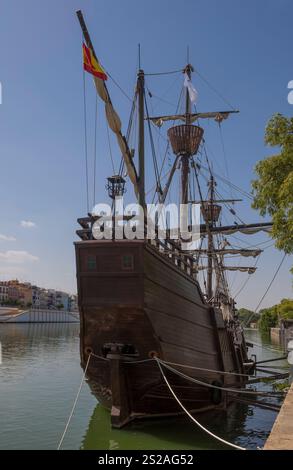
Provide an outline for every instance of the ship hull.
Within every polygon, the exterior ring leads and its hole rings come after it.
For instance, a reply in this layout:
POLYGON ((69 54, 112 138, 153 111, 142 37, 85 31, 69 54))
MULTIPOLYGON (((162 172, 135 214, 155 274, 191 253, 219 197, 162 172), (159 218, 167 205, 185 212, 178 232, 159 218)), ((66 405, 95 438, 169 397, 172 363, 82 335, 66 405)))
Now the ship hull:
MULTIPOLYGON (((81 365, 86 371, 87 380, 92 391, 99 401, 111 411, 112 426, 120 427, 136 418, 174 415, 182 411, 167 386, 154 357, 173 364, 182 364, 173 367, 194 379, 219 386, 242 386, 244 381, 241 375, 225 374, 221 372, 244 373, 243 363, 247 360, 244 344, 235 346, 233 332, 225 326, 221 312, 211 307, 205 302, 198 284, 180 263, 162 254, 154 247, 143 241, 77 241, 76 252, 78 288, 81 328, 80 339, 81 365)), ((193 412, 200 412, 219 406, 226 406, 228 399, 223 391, 206 387, 178 376, 163 366, 166 377, 177 396, 187 409, 193 412)))

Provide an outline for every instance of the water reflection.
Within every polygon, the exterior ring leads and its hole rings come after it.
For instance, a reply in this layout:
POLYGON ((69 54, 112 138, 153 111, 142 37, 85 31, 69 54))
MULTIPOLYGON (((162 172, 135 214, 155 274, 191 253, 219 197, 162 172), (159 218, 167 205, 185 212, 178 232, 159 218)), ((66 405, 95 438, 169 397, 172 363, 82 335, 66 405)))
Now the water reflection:
MULTIPOLYGON (((83 439, 81 449, 104 449, 108 450, 119 449, 119 450, 138 449, 144 450, 159 449, 163 450, 168 449, 207 449, 211 448, 210 444, 203 433, 197 431, 192 423, 184 418, 173 418, 162 420, 152 420, 138 421, 131 424, 126 428, 121 430, 111 429, 110 423, 109 412, 100 405, 97 405, 91 418, 88 429, 83 439)), ((212 448, 223 448, 220 444, 214 443, 212 448)))
MULTIPOLYGON (((79 324, 10 324, 0 326, 0 339, 3 351, 3 362, 0 368, 0 449, 56 449, 58 443, 71 409, 82 375, 79 358, 79 324)), ((109 413, 101 407, 90 393, 88 386, 85 383, 63 445, 64 449, 165 449, 219 449, 224 447, 198 429, 189 419, 184 417, 165 420, 153 420, 136 422, 122 430, 111 430, 109 413)), ((199 417, 199 421, 211 431, 229 441, 248 448, 262 447, 275 419, 276 412, 234 402, 227 411, 215 412, 199 417)), ((268 338, 261 338, 257 331, 250 330, 246 335, 248 340, 259 345, 252 348, 259 361, 281 355, 279 346, 272 346, 268 338), (265 347, 261 346, 262 340, 265 347)), ((288 368, 286 360, 273 364, 284 372, 283 366, 288 368)), ((271 389, 271 384, 264 383, 259 386, 266 390, 271 389)))
MULTIPOLYGON (((161 420, 147 420, 133 423, 123 430, 111 429, 109 413, 101 405, 97 405, 93 413, 86 433, 82 442, 81 449, 90 450, 126 450, 130 449, 147 450, 165 450, 178 449, 182 450, 195 449, 227 449, 224 445, 208 436, 194 425, 189 419, 184 417, 161 420)), ((253 407, 243 404, 234 403, 225 411, 213 412, 197 418, 201 423, 214 433, 233 443, 253 449, 258 446, 262 446, 268 435, 269 431, 268 426, 274 421, 271 411, 271 421, 267 420, 268 416, 263 414, 263 410, 257 410, 253 407)))
MULTIPOLYGON (((116 449, 140 449, 145 450, 152 449, 156 450, 163 449, 223 449, 224 446, 201 431, 186 417, 163 420, 152 420, 135 422, 126 428, 121 430, 111 429, 109 412, 100 405, 97 405, 90 420, 89 425, 82 442, 81 449, 101 449, 105 450, 116 449)), ((214 433, 235 444, 251 449, 262 447, 271 429, 277 413, 273 411, 242 403, 235 402, 225 411, 217 411, 198 417, 200 422, 214 433)), ((256 354, 258 361, 280 356, 282 352, 281 348, 277 346, 272 347, 268 336, 261 337, 256 330, 246 331, 247 339, 258 345, 253 348, 252 353, 256 354), (268 349, 264 349, 261 345, 262 341, 268 349)), ((272 391, 272 383, 262 383, 257 385, 257 389, 272 391)), ((278 368, 284 372, 284 368, 288 369, 287 361, 280 361, 276 367, 276 373, 278 368)), ((282 401, 278 398, 266 398, 266 402, 276 404, 282 401)))

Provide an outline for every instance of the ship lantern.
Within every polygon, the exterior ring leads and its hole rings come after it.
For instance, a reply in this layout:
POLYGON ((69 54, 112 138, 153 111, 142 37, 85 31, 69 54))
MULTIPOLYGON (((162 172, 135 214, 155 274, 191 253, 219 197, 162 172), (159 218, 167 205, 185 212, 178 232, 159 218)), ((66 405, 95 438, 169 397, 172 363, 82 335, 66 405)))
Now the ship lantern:
POLYGON ((111 199, 115 199, 116 197, 123 196, 123 195, 126 191, 125 184, 125 180, 122 176, 118 175, 113 175, 115 176, 108 177, 107 180, 106 188, 108 192, 108 194, 111 199))
POLYGON ((201 127, 193 125, 188 125, 184 124, 182 125, 174 126, 168 130, 168 136, 170 140, 174 154, 177 155, 186 155, 188 156, 195 155, 197 152, 203 136, 204 131, 201 127))
POLYGON ((203 203, 201 210, 203 217, 206 223, 210 223, 217 222, 219 219, 220 214, 222 209, 220 205, 207 203, 203 203))

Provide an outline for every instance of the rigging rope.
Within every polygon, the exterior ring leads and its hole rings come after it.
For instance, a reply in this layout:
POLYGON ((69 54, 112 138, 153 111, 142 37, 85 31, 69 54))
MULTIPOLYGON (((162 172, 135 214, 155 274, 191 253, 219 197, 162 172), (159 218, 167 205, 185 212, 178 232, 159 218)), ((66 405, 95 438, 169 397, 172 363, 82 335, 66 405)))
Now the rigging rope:
POLYGON ((246 326, 249 322, 250 320, 257 311, 266 296, 276 277, 287 255, 287 253, 284 253, 284 255, 281 261, 278 266, 276 271, 265 292, 263 295, 254 311, 247 320, 243 322, 243 326, 246 326))
MULTIPOLYGON (((175 104, 168 101, 158 96, 151 92, 150 91, 148 87, 146 87, 149 95, 151 97, 149 98, 154 98, 164 103, 169 105, 170 106, 174 107, 175 105, 175 104)), ((155 106, 151 108, 152 112, 153 113, 154 113, 154 109, 158 106, 155 106)), ((177 82, 177 79, 176 80, 177 82)))
POLYGON ((94 141, 94 167, 93 171, 94 175, 93 194, 93 207, 95 206, 96 186, 96 170, 97 150, 97 119, 98 101, 98 97, 96 93, 96 97, 95 116, 95 122, 94 141))
MULTIPOLYGON (((126 136, 126 140, 129 145, 129 143, 132 127, 134 114, 136 109, 136 91, 132 100, 132 105, 129 119, 127 129, 126 136)), ((123 173, 125 164, 123 156, 122 155, 119 170, 119 175, 123 177, 123 173)))
MULTIPOLYGON (((223 203, 226 208, 235 218, 239 220, 240 223, 245 225, 245 223, 237 214, 235 209, 227 202, 225 202, 223 203)), ((219 198, 224 200, 224 196, 216 189, 215 188, 215 193, 219 198)), ((231 191, 231 196, 233 200, 233 197, 232 193, 231 191)))
POLYGON ((146 97, 144 92, 144 98, 148 124, 149 133, 150 137, 151 148, 152 154, 153 163, 154 167, 156 182, 157 187, 156 188, 156 192, 162 193, 160 192, 162 192, 160 180, 160 175, 159 171, 158 166, 155 149, 153 137, 150 123, 149 116, 148 107, 146 97))
POLYGON ((214 87, 213 86, 198 70, 197 68, 195 71, 195 72, 211 89, 216 94, 230 107, 235 111, 236 109, 219 91, 214 87))
POLYGON ((109 131, 109 127, 108 123, 106 123, 107 133, 108 144, 109 150, 111 161, 113 172, 114 176, 116 174, 115 171, 114 161, 113 158, 111 146, 110 136, 109 131))
POLYGON ((178 73, 183 73, 184 70, 183 69, 179 69, 179 70, 165 72, 149 73, 145 73, 145 76, 153 76, 168 75, 178 73))
MULTIPOLYGON (((161 177, 166 159, 168 154, 169 154, 170 143, 169 139, 163 139, 167 141, 166 146, 166 148, 160 171, 159 174, 160 179, 161 177)), ((175 114, 177 114, 183 94, 183 88, 182 86, 178 101, 176 111, 175 109, 175 114)), ((161 138, 163 138, 162 136, 155 125, 151 122, 152 125, 161 138)), ((153 197, 152 199, 152 203, 154 203, 156 192, 155 192, 153 197)), ((170 199, 170 195, 168 191, 169 200, 170 199)), ((175 120, 174 122, 173 120, 173 126, 174 124, 175 120)))
POLYGON ((157 360, 157 364, 164 380, 168 388, 175 399, 180 406, 183 410, 196 425, 205 432, 217 440, 227 445, 237 449, 240 450, 247 450, 244 448, 236 445, 227 441, 216 435, 210 431, 197 421, 191 414, 184 406, 179 399, 173 390, 166 377, 164 373, 160 364, 159 360, 157 360))
MULTIPOLYGON (((224 160, 226 175, 228 180, 230 180, 228 164, 227 159, 226 151, 224 143, 222 128, 221 123, 220 121, 218 124, 220 136, 220 138, 224 160)), ((233 199, 233 194, 231 186, 230 185, 230 189, 231 199, 233 199)))
POLYGON ((131 102, 132 102, 132 100, 128 95, 118 83, 105 68, 103 65, 103 67, 106 73, 110 78, 113 82, 118 88, 127 99, 131 102))
MULTIPOLYGON (((241 293, 248 283, 251 278, 251 275, 248 274, 248 276, 246 280, 245 281, 242 286, 233 297, 235 299, 237 298, 240 293, 241 293)), ((257 264, 260 258, 260 255, 259 255, 256 260, 253 266, 253 268, 256 267, 257 264)))
MULTIPOLYGON (((234 189, 248 198, 252 200, 254 199, 252 195, 246 191, 242 189, 238 186, 232 183, 224 177, 214 172, 213 171, 215 177, 221 180, 226 184, 234 189)), ((206 171, 210 172, 210 168, 207 168, 203 165, 200 167, 206 171)))

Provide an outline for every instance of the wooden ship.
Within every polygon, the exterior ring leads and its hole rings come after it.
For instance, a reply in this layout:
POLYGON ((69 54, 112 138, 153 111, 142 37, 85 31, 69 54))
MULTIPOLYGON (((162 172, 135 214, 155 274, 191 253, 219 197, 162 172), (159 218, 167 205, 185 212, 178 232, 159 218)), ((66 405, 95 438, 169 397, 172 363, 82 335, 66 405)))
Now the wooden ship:
MULTIPOLYGON (((225 255, 259 256, 260 250, 231 249, 225 237, 234 232, 251 233, 269 229, 270 225, 265 223, 253 224, 221 225, 222 205, 235 201, 216 198, 216 180, 210 170, 208 197, 204 199, 199 184, 197 193, 202 215, 199 246, 193 250, 186 250, 180 237, 176 240, 168 236, 163 240, 158 237, 149 241, 145 233, 144 239, 116 239, 114 227, 111 239, 95 239, 92 229, 102 216, 90 212, 78 220, 82 228, 77 231, 80 241, 75 242, 79 309, 80 313, 80 358, 91 390, 101 404, 110 410, 112 426, 120 428, 134 419, 171 416, 182 412, 165 384, 155 358, 170 364, 193 379, 214 385, 219 388, 207 388, 176 375, 169 370, 164 371, 177 395, 191 413, 201 413, 214 408, 229 406, 229 397, 221 387, 243 387, 255 365, 249 357, 242 329, 235 313, 235 304, 230 294, 225 274, 229 268, 224 261, 225 255), (204 284, 200 285, 200 274, 205 269, 207 273, 204 284), (206 266, 202 266, 202 259, 206 260, 206 266)), ((144 72, 139 68, 133 106, 138 110, 138 171, 126 137, 122 135, 120 119, 114 109, 105 81, 95 76, 94 81, 98 95, 104 102, 109 126, 116 136, 122 156, 119 174, 108 177, 107 191, 114 205, 111 220, 115 213, 115 197, 124 195, 126 178, 133 184, 140 206, 146 208, 145 177, 145 128, 151 124, 180 121, 168 129, 168 137, 175 157, 164 188, 156 186, 158 201, 164 204, 174 175, 179 172, 181 184, 180 204, 190 204, 190 174, 197 176, 196 156, 203 143, 203 129, 199 124, 205 119, 225 120, 234 111, 199 113, 192 112, 189 88, 185 87, 185 112, 179 115, 150 117, 147 110, 144 72)), ((98 63, 95 52, 81 12, 77 12, 87 48, 98 63)), ((190 79, 193 68, 188 63, 182 72, 190 79)), ((240 267, 241 271, 254 272, 254 267, 240 267)))

